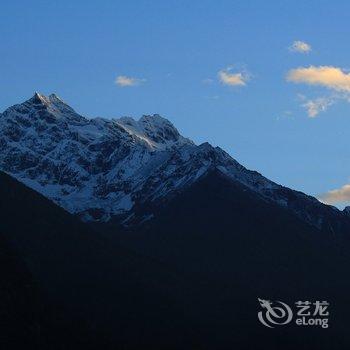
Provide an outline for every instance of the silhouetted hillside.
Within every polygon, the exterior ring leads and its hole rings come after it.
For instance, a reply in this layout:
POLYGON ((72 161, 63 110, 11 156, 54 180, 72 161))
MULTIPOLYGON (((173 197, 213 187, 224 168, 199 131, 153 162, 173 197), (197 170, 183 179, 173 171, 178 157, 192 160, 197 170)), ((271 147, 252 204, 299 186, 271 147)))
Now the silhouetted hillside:
POLYGON ((350 343, 350 339, 347 334, 349 307, 347 300, 350 289, 350 283, 347 277, 350 271, 349 242, 348 232, 343 231, 336 234, 331 230, 318 229, 304 222, 287 209, 257 197, 255 193, 217 172, 212 172, 156 213, 156 218, 141 229, 120 236, 124 244, 174 267, 192 274, 204 284, 198 298, 203 304, 203 313, 199 318, 207 324, 202 330, 212 348, 226 348, 231 347, 255 349, 266 345, 269 349, 281 348, 286 349, 317 349, 346 348, 350 343), (259 323, 256 315, 260 310, 258 298, 285 301, 291 305, 300 300, 326 300, 330 302, 330 328, 326 330, 319 328, 285 326, 272 330, 266 328, 259 323))
MULTIPOLYGON (((193 334, 191 315, 187 315, 186 309, 189 305, 189 295, 194 295, 192 284, 180 274, 157 262, 130 252, 109 241, 100 237, 63 210, 48 200, 6 175, 0 173, 0 229, 25 261, 47 301, 57 310, 52 311, 57 318, 63 318, 62 322, 70 323, 71 334, 61 334, 61 330, 50 330, 51 344, 61 341, 65 337, 73 340, 77 338, 83 348, 109 343, 112 347, 137 348, 146 344, 159 348, 172 346, 180 348, 189 343, 199 341, 193 334), (85 325, 90 333, 88 338, 84 335, 85 325), (76 334, 78 329, 82 335, 76 334)), ((22 284, 26 283, 26 275, 22 278, 18 276, 22 284)), ((35 324, 35 318, 29 320, 35 324)))
MULTIPOLYGON (((349 240, 344 230, 337 234, 308 224, 293 212, 261 197, 215 170, 160 207, 158 202, 153 209, 157 216, 136 230, 116 232, 115 227, 99 226, 100 232, 94 231, 48 200, 5 174, 0 174, 0 230, 26 264, 31 274, 18 275, 21 285, 34 280, 41 291, 34 292, 34 308, 19 307, 19 311, 29 315, 29 325, 36 324, 42 320, 44 334, 30 333, 30 342, 45 341, 43 348, 63 348, 68 344, 74 349, 122 348, 127 349, 142 349, 148 347, 155 349, 254 349, 261 348, 280 349, 346 349, 350 345, 347 334, 349 307, 347 302, 349 291, 349 240), (260 324, 256 316, 260 309, 258 298, 283 301, 291 305, 300 300, 327 300, 330 304, 330 328, 285 326, 271 330, 260 324)), ((22 288, 9 287, 15 293, 22 288)))

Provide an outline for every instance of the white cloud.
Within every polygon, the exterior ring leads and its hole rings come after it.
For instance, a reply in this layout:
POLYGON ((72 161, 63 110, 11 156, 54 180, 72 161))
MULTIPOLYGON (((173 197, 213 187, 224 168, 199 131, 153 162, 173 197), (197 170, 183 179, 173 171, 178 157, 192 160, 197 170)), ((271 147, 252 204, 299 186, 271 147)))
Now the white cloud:
POLYGON ((329 97, 321 97, 311 100, 309 100, 302 104, 302 105, 307 111, 309 117, 312 118, 316 117, 320 112, 322 112, 326 111, 328 107, 332 105, 335 101, 335 100, 329 97))
POLYGON ((308 67, 301 67, 291 70, 287 73, 286 80, 290 82, 307 84, 307 85, 324 87, 332 91, 329 96, 307 100, 304 95, 301 99, 305 102, 301 105, 307 110, 308 116, 312 118, 317 116, 320 112, 324 112, 332 105, 341 100, 345 101, 350 103, 350 74, 343 69, 332 66, 310 66, 308 67))
POLYGON ((118 86, 123 87, 127 87, 140 85, 146 81, 146 79, 142 79, 121 75, 116 77, 115 82, 118 86))
POLYGON ((289 48, 290 51, 293 52, 304 53, 308 53, 312 50, 311 46, 307 43, 302 41, 294 41, 292 45, 289 48))
POLYGON ((338 189, 333 190, 319 196, 319 200, 327 204, 336 204, 350 201, 350 184, 347 184, 338 189))
POLYGON ((286 79, 290 82, 297 83, 302 83, 310 85, 316 85, 326 87, 333 90, 337 91, 346 92, 350 92, 350 73, 346 73, 345 71, 340 68, 332 66, 311 66, 306 68, 302 67, 295 69, 290 70, 287 75, 286 79))
POLYGON ((231 67, 226 67, 228 68, 219 71, 218 74, 219 79, 222 84, 232 86, 245 86, 250 77, 248 73, 244 71, 240 72, 233 72, 233 68, 231 67))

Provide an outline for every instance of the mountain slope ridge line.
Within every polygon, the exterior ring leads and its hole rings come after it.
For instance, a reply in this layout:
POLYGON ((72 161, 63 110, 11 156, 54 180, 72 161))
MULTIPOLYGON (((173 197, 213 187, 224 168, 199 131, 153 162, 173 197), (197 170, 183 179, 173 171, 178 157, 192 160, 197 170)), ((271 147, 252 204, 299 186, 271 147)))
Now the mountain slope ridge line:
POLYGON ((254 191, 257 195, 291 210, 300 218, 320 228, 330 224, 328 217, 332 218, 331 227, 334 221, 350 220, 348 215, 334 207, 325 205, 312 197, 276 184, 255 171, 248 170, 219 147, 213 147, 208 142, 198 145, 189 139, 182 136, 171 122, 157 114, 143 116, 137 121, 129 117, 114 119, 95 118, 91 119, 81 116, 56 95, 52 94, 47 97, 36 92, 33 97, 23 103, 12 106, 0 114, 0 169, 47 197, 63 208, 88 222, 103 222, 116 221, 130 226, 149 220, 154 213, 142 212, 137 208, 144 207, 149 203, 161 205, 189 187, 205 174, 214 169, 254 191))

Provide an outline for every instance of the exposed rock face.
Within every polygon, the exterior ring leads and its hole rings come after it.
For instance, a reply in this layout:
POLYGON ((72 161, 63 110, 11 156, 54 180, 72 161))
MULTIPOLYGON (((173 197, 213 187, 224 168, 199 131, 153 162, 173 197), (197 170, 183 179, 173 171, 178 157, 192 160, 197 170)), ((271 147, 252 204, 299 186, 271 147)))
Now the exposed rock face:
POLYGON ((219 147, 214 147, 207 143, 197 146, 190 140, 181 136, 172 123, 158 115, 144 116, 137 121, 129 117, 111 120, 102 118, 90 119, 81 116, 54 94, 47 97, 37 93, 33 97, 24 103, 12 106, 0 115, 0 169, 6 172, 47 197, 70 212, 79 215, 84 221, 99 221, 106 222, 116 217, 127 226, 152 218, 153 212, 139 210, 149 204, 155 205, 168 200, 195 182, 210 171, 216 169, 243 186, 249 188, 268 201, 272 201, 292 210, 300 217, 316 226, 328 225, 337 226, 342 220, 349 220, 347 215, 332 207, 323 205, 314 198, 278 185, 254 171, 247 170, 219 147))

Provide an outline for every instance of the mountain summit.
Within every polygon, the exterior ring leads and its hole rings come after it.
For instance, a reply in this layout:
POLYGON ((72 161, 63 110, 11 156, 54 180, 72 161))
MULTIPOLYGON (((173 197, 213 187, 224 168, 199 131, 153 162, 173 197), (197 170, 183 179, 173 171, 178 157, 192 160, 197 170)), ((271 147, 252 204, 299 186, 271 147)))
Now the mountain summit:
MULTIPOLYGON (((45 96, 37 93, 27 101, 9 108, 0 115, 0 168, 10 175, 0 174, 1 190, 0 246, 2 236, 12 244, 45 294, 63 311, 63 320, 77 317, 98 333, 88 338, 70 329, 69 334, 77 335, 78 341, 101 345, 104 338, 114 345, 110 348, 197 349, 259 348, 263 344, 275 344, 274 349, 286 348, 331 349, 336 342, 338 349, 349 349, 349 343, 346 334, 350 309, 347 302, 350 288, 349 275, 350 220, 349 209, 344 211, 322 204, 314 198, 276 184, 254 171, 247 170, 223 150, 208 143, 197 145, 181 135, 171 122, 158 115, 144 116, 139 120, 126 117, 111 120, 102 118, 90 119, 80 115, 55 95, 45 96), (325 300, 330 303, 330 329, 303 327, 292 323, 284 326, 282 338, 275 332, 265 332, 257 317, 258 298, 280 300, 294 306, 297 300, 325 300), (92 224, 86 226, 66 211, 92 224)), ((12 295, 27 300, 19 290, 29 282, 20 276, 19 289, 11 285, 12 295)), ((11 273, 13 266, 5 263, 5 273, 11 273)), ((53 332, 61 340, 63 332, 59 330, 53 332)), ((40 324, 41 318, 25 325, 40 324)), ((75 348, 87 348, 72 345, 71 336, 67 341, 75 348)), ((57 348, 56 336, 52 340, 57 348)))
POLYGON ((148 220, 154 216, 155 208, 162 205, 213 171, 219 172, 235 183, 254 192, 258 196, 293 211, 297 216, 318 227, 339 225, 343 220, 349 220, 347 215, 330 206, 323 205, 314 198, 278 185, 254 171, 247 170, 219 147, 214 147, 207 143, 196 145, 190 140, 182 136, 170 121, 156 114, 144 116, 137 121, 129 117, 114 119, 95 118, 91 119, 81 116, 55 94, 47 96, 37 93, 33 97, 23 103, 12 106, 0 114, 0 169, 47 197, 68 211, 79 216, 86 221, 106 222, 116 220, 126 225, 132 225, 148 220))

